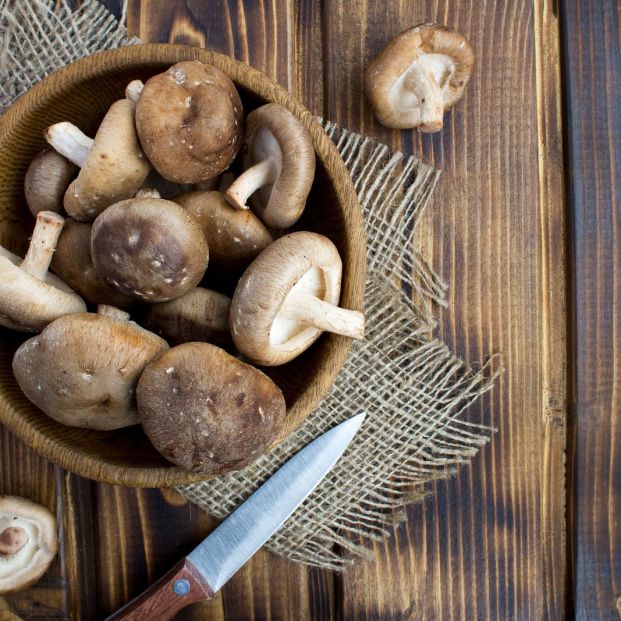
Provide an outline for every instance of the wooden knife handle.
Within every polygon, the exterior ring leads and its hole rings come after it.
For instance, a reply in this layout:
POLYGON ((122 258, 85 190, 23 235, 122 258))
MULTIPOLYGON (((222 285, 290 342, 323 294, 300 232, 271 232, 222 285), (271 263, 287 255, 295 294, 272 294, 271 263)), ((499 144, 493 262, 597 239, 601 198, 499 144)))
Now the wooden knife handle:
POLYGON ((184 558, 159 580, 144 592, 121 609, 108 617, 105 621, 169 621, 180 610, 191 603, 212 598, 214 594, 209 585, 191 562, 184 558))

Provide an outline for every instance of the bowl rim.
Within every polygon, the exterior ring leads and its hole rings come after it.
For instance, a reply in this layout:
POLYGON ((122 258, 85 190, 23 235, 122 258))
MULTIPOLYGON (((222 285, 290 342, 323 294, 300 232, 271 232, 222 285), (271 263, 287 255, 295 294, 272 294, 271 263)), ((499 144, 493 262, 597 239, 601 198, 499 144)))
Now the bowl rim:
MULTIPOLYGON (((102 51, 82 58, 48 75, 16 100, 0 117, 0 145, 1 147, 25 113, 78 82, 95 78, 104 71, 124 69, 131 69, 132 65, 174 64, 183 60, 197 60, 214 65, 226 73, 235 83, 269 102, 274 102, 284 106, 298 118, 310 133, 316 154, 328 172, 350 233, 347 238, 349 264, 351 269, 340 295, 347 293, 347 307, 356 310, 363 310, 366 273, 366 240, 363 216, 351 177, 334 144, 312 113, 291 94, 259 70, 225 55, 207 49, 184 45, 160 43, 134 45, 102 51)), ((73 473, 97 481, 134 487, 165 487, 188 484, 213 477, 192 473, 175 466, 125 466, 114 464, 64 445, 58 438, 51 440, 43 427, 39 428, 31 422, 25 421, 4 395, 0 397, 0 423, 41 456, 73 473)), ((346 360, 352 345, 351 339, 333 335, 339 345, 334 348, 330 372, 322 375, 315 384, 305 387, 295 404, 287 412, 287 423, 281 435, 274 444, 278 443, 298 428, 328 391, 346 360), (301 412, 302 404, 307 413, 301 412)))

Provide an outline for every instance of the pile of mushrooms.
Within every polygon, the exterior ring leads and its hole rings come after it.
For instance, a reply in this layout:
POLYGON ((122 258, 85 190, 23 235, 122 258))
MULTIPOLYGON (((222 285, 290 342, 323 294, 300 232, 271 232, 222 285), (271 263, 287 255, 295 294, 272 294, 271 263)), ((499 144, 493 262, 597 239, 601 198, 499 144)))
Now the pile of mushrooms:
POLYGON ((272 103, 255 108, 245 120, 241 99, 231 80, 215 67, 186 60, 144 82, 133 80, 104 116, 93 138, 68 121, 49 126, 43 134, 50 147, 35 157, 24 178, 25 200, 37 223, 24 259, 0 247, 0 325, 36 334, 21 344, 13 358, 13 374, 26 397, 57 423, 109 432, 140 423, 156 449, 173 464, 200 474, 218 474, 243 467, 268 450, 281 433, 287 411, 282 389, 254 365, 285 365, 311 346, 324 331, 362 339, 365 321, 361 312, 339 308, 342 266, 337 248, 327 237, 308 231, 289 232, 307 206, 316 170, 313 142, 302 123, 284 107, 272 103))

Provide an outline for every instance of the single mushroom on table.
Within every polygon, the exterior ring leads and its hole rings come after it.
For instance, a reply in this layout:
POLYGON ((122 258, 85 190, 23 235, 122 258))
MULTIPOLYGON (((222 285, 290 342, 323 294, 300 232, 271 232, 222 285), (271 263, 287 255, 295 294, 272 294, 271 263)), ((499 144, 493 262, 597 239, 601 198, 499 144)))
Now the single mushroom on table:
POLYGON ((29 400, 54 420, 66 425, 103 430, 111 430, 139 423, 135 400, 135 390, 139 377, 146 366, 169 348, 166 341, 129 320, 129 314, 113 307, 100 305, 97 313, 81 313, 63 317, 51 323, 38 335, 23 343, 14 354, 13 371, 19 386, 29 400))
POLYGON ((96 304, 107 304, 115 306, 126 306, 136 302, 135 298, 106 283, 103 277, 96 271, 91 254, 91 236, 92 222, 82 222, 69 218, 66 222, 58 241, 51 263, 52 270, 66 283, 89 302, 96 304))
POLYGON ((58 550, 58 541, 55 517, 45 507, 24 498, 13 496, 0 496, 0 595, 12 593, 27 588, 39 580, 51 564, 58 550))
POLYGON ((364 337, 365 316, 357 311, 339 308, 342 267, 341 259, 335 246, 329 239, 316 233, 301 231, 281 237, 265 249, 245 271, 236 288, 233 296, 230 315, 231 334, 237 349, 255 363, 270 366, 284 364, 305 351, 325 331, 359 339, 364 337))
POLYGON ((365 70, 364 81, 365 92, 379 121, 387 127, 399 129, 416 128, 425 132, 435 132, 443 128, 443 114, 459 101, 472 74, 474 63, 474 55, 471 45, 464 36, 444 26, 429 23, 416 26, 400 33, 384 48, 365 70))
POLYGON ((53 320, 67 314, 84 312, 87 308, 82 298, 59 278, 48 271, 57 242, 65 221, 63 217, 54 212, 42 211, 37 214, 35 227, 26 256, 24 260, 0 246, 0 325, 19 331, 38 332, 53 320))
POLYGON ((104 211, 94 222, 91 234, 91 254, 96 271, 111 285, 126 295, 145 302, 165 301, 179 297, 197 285, 204 275, 209 259, 209 248, 199 224, 182 208, 174 202, 155 198, 135 198, 117 203, 104 211))
POLYGON ((141 186, 148 174, 151 167, 141 148, 135 128, 135 115, 136 103, 127 99, 115 101, 106 114, 97 132, 94 140, 87 136, 76 126, 68 122, 61 122, 46 128, 45 138, 53 148, 81 168, 78 176, 69 186, 64 196, 64 206, 67 213, 75 219, 85 221, 92 220, 107 207, 119 201, 132 197, 141 186))
POLYGON ((273 241, 272 235, 258 217, 248 210, 238 210, 229 205, 220 191, 194 191, 177 196, 174 201, 185 209, 199 224, 209 245, 210 260, 216 268, 230 273, 243 269, 265 248, 273 241))
POLYGON ((246 122, 246 134, 243 150, 243 163, 245 170, 225 192, 226 200, 237 209, 248 209, 247 200, 253 195, 253 206, 265 224, 278 229, 290 227, 297 221, 303 212, 315 174, 315 152, 310 136, 297 118, 285 108, 271 102, 249 113, 246 122))
POLYGON ((231 299, 224 294, 208 289, 198 287, 191 290, 181 297, 165 302, 149 305, 139 320, 145 327, 166 339, 170 344, 175 345, 193 341, 204 341, 220 345, 228 345, 230 341, 229 318, 231 299))
POLYGON ((142 146, 152 164, 164 178, 177 183, 200 183, 218 175, 229 166, 238 153, 241 143, 243 120, 243 110, 241 101, 233 83, 223 72, 213 66, 196 61, 183 61, 172 66, 168 70, 149 79, 141 90, 134 82, 128 90, 131 97, 138 93, 136 113, 136 126, 142 146))
POLYGON ((29 209, 35 217, 39 211, 52 211, 60 214, 63 208, 63 199, 66 189, 77 174, 78 168, 74 164, 52 149, 46 149, 37 155, 32 161, 26 173, 24 181, 24 193, 29 209))
POLYGON ((146 368, 139 381, 137 391, 138 408, 143 428, 156 449, 171 462, 187 470, 205 474, 220 474, 243 467, 256 459, 267 450, 280 434, 286 410, 283 394, 273 382, 259 370, 238 360, 218 347, 205 343, 187 343, 173 348, 146 368))

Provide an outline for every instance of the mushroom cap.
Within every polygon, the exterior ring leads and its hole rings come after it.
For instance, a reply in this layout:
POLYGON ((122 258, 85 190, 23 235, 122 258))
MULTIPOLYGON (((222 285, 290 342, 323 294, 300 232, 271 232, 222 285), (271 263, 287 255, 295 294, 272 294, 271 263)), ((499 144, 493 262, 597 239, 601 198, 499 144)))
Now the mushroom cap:
POLYGON ((144 150, 152 164, 164 178, 177 183, 196 183, 204 181, 219 174, 229 166, 239 151, 243 124, 243 110, 241 101, 233 83, 225 74, 215 67, 195 61, 183 61, 172 66, 166 72, 156 75, 147 81, 138 100, 136 112, 136 126, 144 150))
POLYGON ((232 338, 239 351, 258 364, 273 366, 288 362, 312 345, 323 332, 317 328, 285 318, 280 314, 289 294, 295 289, 307 292, 331 304, 338 305, 340 294, 342 263, 337 249, 329 239, 317 233, 302 231, 289 234, 278 239, 269 246, 251 263, 242 276, 234 292, 229 319, 232 338))
POLYGON ((227 271, 236 271, 244 268, 266 247, 273 241, 273 237, 260 219, 249 210, 238 210, 228 204, 221 192, 213 191, 197 191, 185 193, 173 200, 185 209, 199 224, 209 245, 210 259, 217 268, 227 271))
POLYGON ((0 553, 0 595, 11 593, 27 588, 39 580, 51 564, 58 550, 58 541, 55 518, 45 507, 26 499, 14 496, 0 496, 0 537, 9 529, 16 529, 12 532, 20 539, 15 552, 7 554, 0 553))
POLYGON ((29 209, 34 216, 41 211, 52 211, 58 213, 62 211, 64 194, 71 181, 76 175, 79 168, 52 149, 46 149, 37 155, 32 161, 26 173, 24 181, 24 193, 29 209))
POLYGON ((221 474, 247 465, 263 454, 277 437, 281 429, 286 411, 285 400, 279 388, 259 370, 238 360, 216 346, 204 343, 187 343, 173 348, 146 368, 139 382, 137 392, 138 407, 143 428, 157 450, 171 462, 187 470, 207 474, 221 474))
POLYGON ((13 361, 13 372, 20 387, 28 399, 54 420, 67 425, 104 430, 115 429, 139 423, 135 402, 135 388, 141 373, 148 363, 168 349, 167 343, 158 336, 131 322, 93 313, 81 313, 60 318, 47 326, 42 333, 24 342, 16 351, 13 361))
POLYGON ((269 156, 277 158, 281 163, 280 173, 274 183, 260 188, 251 198, 252 204, 265 224, 275 228, 288 228, 298 220, 304 209, 314 178, 316 162, 314 148, 310 136, 297 118, 284 107, 274 103, 269 103, 251 112, 246 119, 246 135, 243 148, 243 162, 245 170, 269 156))
POLYGON ((95 304, 108 304, 116 306, 125 306, 134 302, 134 298, 107 284, 103 278, 96 272, 91 255, 91 222, 82 222, 68 218, 58 240, 57 246, 53 256, 51 266, 61 279, 88 301, 95 304))
POLYGON ((397 35, 374 59, 367 68, 364 75, 365 93, 371 102, 377 117, 382 124, 388 127, 400 129, 410 128, 417 126, 419 99, 405 83, 409 73, 421 69, 430 71, 441 90, 445 112, 459 101, 472 74, 474 63, 474 53, 468 40, 462 35, 444 26, 432 23, 427 23, 410 28, 397 35))
POLYGON ((144 198, 135 198, 120 202, 106 209, 93 223, 91 235, 91 253, 96 271, 103 276, 107 283, 135 299, 148 302, 165 301, 179 297, 197 285, 204 275, 209 259, 209 248, 199 225, 185 210, 175 203, 164 199, 144 198))
POLYGON ((141 148, 135 128, 135 114, 136 104, 129 100, 123 99, 114 102, 106 114, 97 132, 94 142, 76 179, 69 185, 64 197, 64 207, 68 214, 78 220, 92 220, 107 207, 117 202, 134 196, 145 180, 151 167, 141 148))
POLYGON ((141 323, 150 330, 166 339, 170 344, 175 345, 192 341, 204 341, 222 345, 228 344, 230 340, 229 317, 231 299, 227 296, 212 290, 198 287, 191 290, 181 297, 167 302, 150 305, 141 319, 141 323))
POLYGON ((0 325, 19 331, 30 332, 38 332, 55 319, 64 315, 86 311, 86 306, 82 298, 58 277, 49 271, 44 282, 19 267, 22 262, 20 257, 0 247, 0 325))

